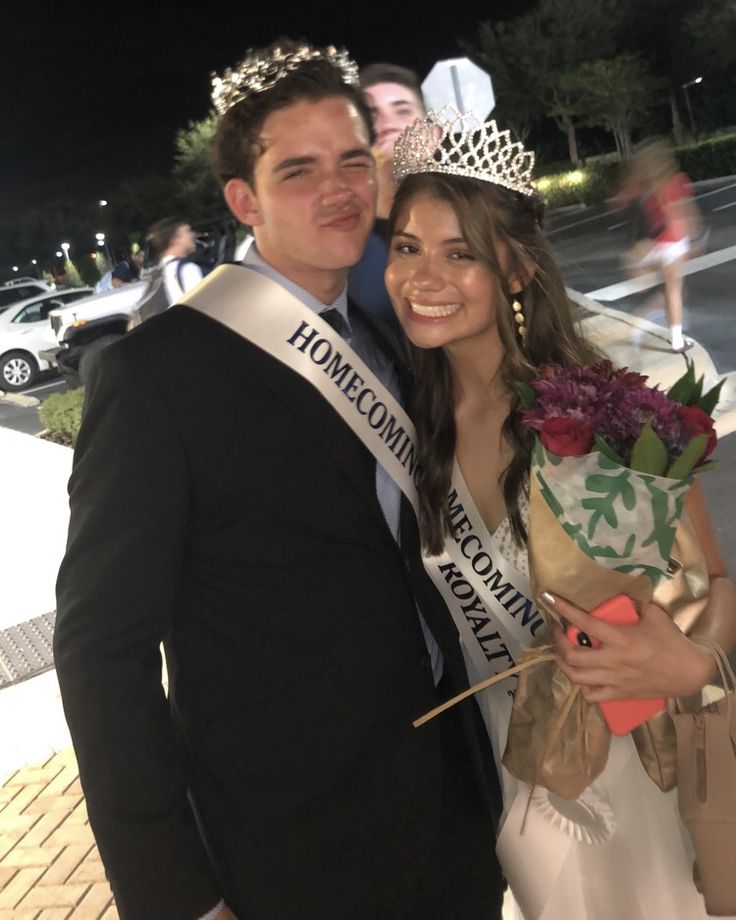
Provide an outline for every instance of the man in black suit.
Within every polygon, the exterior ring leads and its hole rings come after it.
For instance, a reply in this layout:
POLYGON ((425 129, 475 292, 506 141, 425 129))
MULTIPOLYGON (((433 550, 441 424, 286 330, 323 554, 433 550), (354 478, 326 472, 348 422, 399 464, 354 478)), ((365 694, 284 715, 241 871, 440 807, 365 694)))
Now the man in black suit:
MULTIPOLYGON (((399 490, 323 396, 293 370, 215 320, 187 306, 177 306, 147 322, 110 349, 90 382, 70 487, 71 517, 68 550, 60 573, 55 647, 57 668, 92 826, 123 919, 192 920, 202 917, 284 920, 482 920, 499 917, 502 882, 492 853, 499 792, 473 702, 416 731, 410 722, 465 682, 454 626, 421 575, 415 524, 405 516, 401 539, 409 564, 399 548, 399 490), (169 699, 161 687, 160 643, 168 663, 169 699)), ((334 53, 282 45, 250 58, 220 83, 216 103, 223 114, 214 144, 214 162, 232 213, 253 228, 256 241, 242 272, 242 310, 249 310, 248 280, 259 274, 314 313, 335 310, 326 320, 341 328, 389 390, 398 387, 392 356, 344 294, 348 267, 358 260, 374 219, 375 185, 368 115, 352 79, 354 65, 334 53)))

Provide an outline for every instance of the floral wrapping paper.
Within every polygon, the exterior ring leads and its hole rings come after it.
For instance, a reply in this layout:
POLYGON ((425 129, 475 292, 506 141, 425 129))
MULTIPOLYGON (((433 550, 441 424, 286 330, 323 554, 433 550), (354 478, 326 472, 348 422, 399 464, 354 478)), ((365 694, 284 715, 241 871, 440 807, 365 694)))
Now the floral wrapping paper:
MULTIPOLYGON (((534 594, 545 590, 566 598, 587 611, 618 594, 627 594, 642 606, 652 600, 667 610, 684 631, 691 629, 707 604, 708 580, 704 559, 684 509, 684 497, 693 479, 673 480, 633 472, 598 454, 565 458, 553 457, 537 443, 530 476, 529 559, 534 594)), ((553 661, 543 661, 523 672, 515 697, 503 763, 513 775, 531 785, 541 785, 566 798, 577 798, 605 767, 610 737, 597 705, 586 703, 553 661)), ((662 790, 675 785, 675 734, 670 717, 664 712, 632 733, 644 768, 662 790)), ((549 646, 550 633, 540 637, 526 656, 536 658, 549 646)))

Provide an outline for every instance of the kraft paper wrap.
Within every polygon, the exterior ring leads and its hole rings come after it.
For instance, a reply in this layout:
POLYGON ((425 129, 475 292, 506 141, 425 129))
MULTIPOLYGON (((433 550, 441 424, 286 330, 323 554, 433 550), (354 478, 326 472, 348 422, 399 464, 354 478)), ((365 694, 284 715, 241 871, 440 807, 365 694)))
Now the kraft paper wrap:
MULTIPOLYGON (((553 661, 543 661, 522 672, 515 697, 503 763, 512 774, 532 786, 540 784, 567 799, 576 798, 604 770, 611 736, 596 704, 587 704, 553 661)), ((663 607, 686 634, 701 616, 707 603, 709 582, 704 558, 686 512, 679 522, 671 557, 675 573, 671 579, 663 579, 655 591, 647 575, 632 576, 603 567, 586 555, 564 531, 540 493, 535 477, 530 477, 529 558, 534 596, 545 590, 565 598, 587 611, 618 594, 627 594, 642 605, 652 601, 663 607)), ((650 777, 664 791, 676 785, 676 738, 670 714, 663 712, 632 733, 641 761, 650 777)), ((539 637, 522 660, 539 657, 549 650, 550 632, 539 637)))

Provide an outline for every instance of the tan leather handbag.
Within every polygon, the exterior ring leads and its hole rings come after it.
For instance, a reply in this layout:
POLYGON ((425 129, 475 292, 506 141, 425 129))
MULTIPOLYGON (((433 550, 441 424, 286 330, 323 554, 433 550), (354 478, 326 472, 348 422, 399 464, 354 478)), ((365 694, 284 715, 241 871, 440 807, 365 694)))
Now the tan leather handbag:
POLYGON ((736 678, 724 650, 710 639, 692 638, 712 652, 718 665, 725 691, 725 697, 694 712, 683 712, 675 700, 670 707, 677 737, 678 800, 681 817, 691 838, 695 851, 694 881, 704 897, 707 913, 714 916, 730 916, 736 914, 736 678))

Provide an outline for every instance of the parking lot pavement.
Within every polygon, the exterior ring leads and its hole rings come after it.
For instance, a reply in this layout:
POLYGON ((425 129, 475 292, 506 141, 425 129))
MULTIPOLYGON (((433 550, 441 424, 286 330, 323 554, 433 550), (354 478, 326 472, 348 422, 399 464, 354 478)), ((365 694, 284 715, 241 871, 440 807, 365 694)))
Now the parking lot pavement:
POLYGON ((64 552, 68 525, 68 503, 66 487, 71 470, 72 451, 65 447, 0 426, 0 519, 2 530, 0 545, 0 630, 52 611, 55 605, 54 591, 56 574, 64 552))

